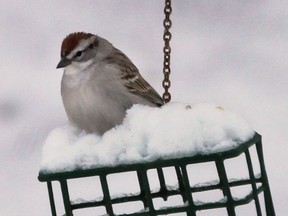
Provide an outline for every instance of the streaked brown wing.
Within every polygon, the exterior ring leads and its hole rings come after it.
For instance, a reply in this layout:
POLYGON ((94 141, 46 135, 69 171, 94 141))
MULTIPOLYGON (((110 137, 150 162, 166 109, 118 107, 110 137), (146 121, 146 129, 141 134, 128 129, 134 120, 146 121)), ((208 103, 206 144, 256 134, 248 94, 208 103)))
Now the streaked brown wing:
POLYGON ((162 97, 154 90, 146 80, 142 77, 137 68, 126 55, 116 48, 113 53, 113 58, 111 57, 106 58, 106 61, 113 64, 117 65, 122 72, 121 78, 123 79, 125 85, 131 93, 138 95, 139 95, 146 100, 150 102, 155 104, 156 106, 160 106, 164 105, 162 97))
POLYGON ((140 72, 135 73, 134 71, 134 73, 130 73, 123 77, 125 80, 125 85, 129 90, 132 93, 139 95, 149 101, 159 106, 163 105, 163 101, 160 95, 155 91, 153 87, 151 87, 149 83, 138 73, 140 72), (126 76, 128 75, 129 77, 126 76))

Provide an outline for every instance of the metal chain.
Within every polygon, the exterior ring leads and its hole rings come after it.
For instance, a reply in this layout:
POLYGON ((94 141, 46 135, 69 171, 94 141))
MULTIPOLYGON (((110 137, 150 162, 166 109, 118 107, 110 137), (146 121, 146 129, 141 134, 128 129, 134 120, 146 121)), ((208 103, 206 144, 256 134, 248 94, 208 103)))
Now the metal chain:
POLYGON ((171 52, 170 41, 172 37, 172 35, 170 31, 169 31, 172 25, 172 21, 170 20, 170 16, 172 12, 171 1, 172 0, 165 0, 165 5, 164 10, 165 18, 163 22, 164 28, 164 32, 163 36, 164 44, 163 53, 164 51, 164 60, 163 69, 164 79, 162 83, 162 85, 165 91, 163 94, 163 99, 164 103, 168 103, 171 99, 171 95, 169 92, 169 87, 171 86, 171 82, 169 78, 171 72, 170 65, 170 56, 171 52))

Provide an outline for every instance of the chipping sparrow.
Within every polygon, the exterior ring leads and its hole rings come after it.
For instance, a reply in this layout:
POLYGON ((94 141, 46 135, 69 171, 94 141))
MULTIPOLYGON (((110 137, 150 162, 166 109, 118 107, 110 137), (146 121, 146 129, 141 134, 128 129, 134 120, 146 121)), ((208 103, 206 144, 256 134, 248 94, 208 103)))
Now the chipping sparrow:
POLYGON ((61 85, 61 93, 63 102, 69 121, 73 124, 89 133, 95 132, 101 135, 116 125, 121 123, 125 115, 126 110, 130 108, 133 104, 142 104, 150 106, 159 106, 163 105, 163 100, 159 95, 143 78, 136 67, 125 54, 118 50, 108 41, 94 34, 81 32, 69 34, 63 41, 61 48, 61 60, 56 68, 65 68, 61 85))

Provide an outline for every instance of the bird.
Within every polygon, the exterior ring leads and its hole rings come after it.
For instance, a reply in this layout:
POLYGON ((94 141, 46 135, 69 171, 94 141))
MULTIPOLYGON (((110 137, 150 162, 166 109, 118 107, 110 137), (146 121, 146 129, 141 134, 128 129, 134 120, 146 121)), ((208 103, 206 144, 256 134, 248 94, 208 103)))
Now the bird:
POLYGON ((78 128, 88 133, 94 133, 101 135, 112 128, 122 123, 127 111, 135 104, 140 104, 155 107, 161 107, 164 103, 163 99, 147 81, 142 76, 137 68, 125 54, 115 47, 107 40, 95 34, 83 32, 75 32, 68 35, 63 39, 61 47, 61 59, 56 68, 64 68, 61 84, 61 92, 62 100, 69 122, 78 128))

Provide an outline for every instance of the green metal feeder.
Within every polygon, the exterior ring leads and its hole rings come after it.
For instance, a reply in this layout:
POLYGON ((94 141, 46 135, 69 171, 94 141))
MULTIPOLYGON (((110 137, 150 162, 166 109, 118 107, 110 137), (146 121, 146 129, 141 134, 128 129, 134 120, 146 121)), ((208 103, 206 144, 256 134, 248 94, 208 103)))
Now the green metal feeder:
MULTIPOLYGON (((67 172, 51 174, 40 173, 38 177, 39 181, 47 183, 52 215, 57 216, 54 198, 53 183, 56 181, 60 183, 64 206, 66 216, 72 216, 74 210, 96 207, 105 207, 106 211, 109 216, 117 215, 144 216, 168 215, 174 213, 183 213, 183 215, 196 216, 198 211, 222 208, 226 208, 228 216, 233 216, 237 215, 235 209, 236 207, 247 204, 254 201, 256 211, 258 216, 264 215, 271 216, 275 215, 273 204, 264 162, 261 137, 257 132, 253 138, 234 149, 219 153, 215 153, 208 155, 197 155, 193 156, 167 160, 159 160, 147 163, 142 163, 127 165, 121 165, 114 167, 106 167, 84 170, 78 170, 71 172, 67 172), (98 201, 85 201, 77 203, 71 203, 67 181, 73 179, 80 181, 84 178, 94 176, 99 177, 103 195, 102 199, 98 201), (107 176, 111 174, 133 172, 137 174, 140 193, 116 198, 111 197, 107 176), (212 162, 216 168, 218 175, 218 179, 211 184, 191 186, 190 179, 188 176, 187 166, 190 166, 212 162), (228 179, 224 161, 233 158, 239 157, 245 155, 249 176, 247 179, 228 179), (225 198, 215 202, 199 203, 194 200, 194 194, 198 192, 206 192, 216 190, 221 190, 225 198), (129 214, 115 214, 113 206, 120 203, 129 203, 135 201, 139 201, 143 203, 143 210, 129 214), (171 196, 180 195, 183 200, 183 205, 155 209, 153 202, 154 199, 159 198, 166 200, 171 196), (163 168, 173 167, 177 174, 177 178, 179 187, 174 189, 168 188, 165 182, 166 177, 163 172, 163 168), (156 191, 151 190, 150 184, 151 180, 146 173, 151 170, 157 170, 160 190, 156 191), (251 187, 251 191, 247 193, 244 197, 235 199, 232 195, 231 188, 237 188, 242 186, 247 186, 251 187), (257 157, 260 167, 260 173, 255 174, 250 152, 251 147, 256 147, 257 153, 257 157), (260 195, 264 193, 264 202, 260 201, 260 195), (261 203, 265 205, 261 207, 261 203)), ((191 174, 197 175, 196 172, 191 174)))
MULTIPOLYGON (((178 214, 192 216, 196 216, 201 210, 224 209, 227 213, 224 215, 233 216, 237 216, 237 207, 246 205, 250 203, 254 203, 254 208, 257 216, 267 215, 268 216, 275 216, 274 208, 266 171, 264 162, 261 135, 255 133, 254 137, 246 142, 241 144, 236 148, 222 152, 205 155, 197 155, 168 160, 160 159, 152 162, 140 163, 110 167, 104 167, 66 172, 48 174, 41 171, 38 177, 39 181, 48 183, 47 184, 52 216, 58 216, 55 200, 55 183, 59 181, 66 216, 73 216, 73 211, 89 208, 96 208, 100 207, 105 208, 106 215, 113 216, 115 215, 120 216, 152 216, 178 214), (101 189, 100 194, 95 194, 95 200, 89 201, 82 200, 76 203, 71 201, 68 181, 75 179, 79 181, 92 176, 100 179, 100 185, 101 189), (113 197, 107 176, 114 174, 133 172, 137 177, 135 184, 139 185, 140 191, 138 193, 113 197), (191 180, 199 174, 191 172, 188 168, 201 164, 208 164, 213 164, 217 173, 217 179, 207 184, 192 185, 191 180), (225 160, 242 157, 243 155, 245 159, 244 164, 247 168, 249 174, 247 179, 232 179, 228 177, 225 160), (209 192, 219 190, 223 194, 223 198, 217 201, 209 202, 198 202, 195 198, 195 194, 201 192, 209 192), (115 214, 115 205, 120 204, 128 204, 136 201, 142 203, 143 207, 139 212, 115 214), (181 196, 183 203, 180 205, 155 208, 155 199, 162 199, 165 201, 173 196, 181 196), (170 188, 167 184, 167 176, 162 170, 166 168, 174 168, 177 178, 177 187, 170 188), (247 186, 252 189, 240 198, 233 196, 232 190, 242 188, 240 187, 247 186), (151 182, 156 181, 147 174, 150 171, 156 171, 160 188, 156 191, 151 188, 151 182), (257 149, 255 159, 251 155, 251 148, 257 149), (255 160, 259 166, 260 172, 255 174, 255 160), (96 199, 99 195, 102 199, 96 199), (260 200, 262 194, 264 199, 260 200)), ((163 86, 165 90, 163 98, 166 103, 170 101, 171 96, 168 90, 170 86, 170 55, 171 49, 169 43, 171 36, 169 30, 171 26, 170 15, 172 11, 171 4, 171 0, 165 0, 164 41, 165 41, 164 52, 164 77, 163 86)))

